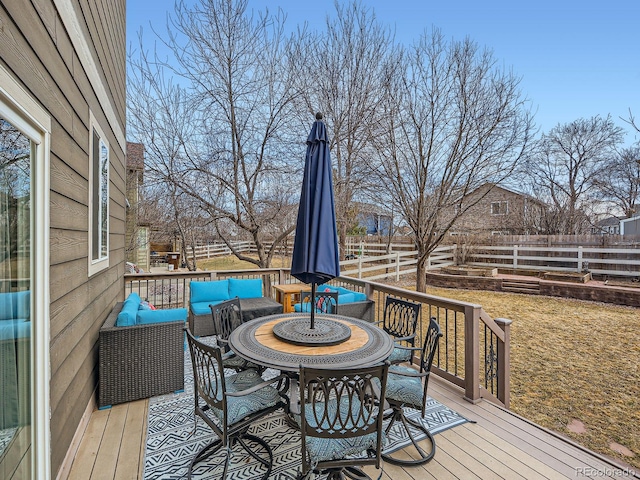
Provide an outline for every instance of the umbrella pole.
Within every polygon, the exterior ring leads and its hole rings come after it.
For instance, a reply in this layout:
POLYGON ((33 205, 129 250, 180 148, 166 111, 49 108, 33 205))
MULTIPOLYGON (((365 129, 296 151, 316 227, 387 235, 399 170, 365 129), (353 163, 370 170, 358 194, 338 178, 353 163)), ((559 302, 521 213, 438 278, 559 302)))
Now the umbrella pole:
POLYGON ((315 324, 315 301, 316 285, 313 281, 311 284, 310 313, 311 311, 310 324, 310 328, 312 331, 315 327, 314 322, 315 324))

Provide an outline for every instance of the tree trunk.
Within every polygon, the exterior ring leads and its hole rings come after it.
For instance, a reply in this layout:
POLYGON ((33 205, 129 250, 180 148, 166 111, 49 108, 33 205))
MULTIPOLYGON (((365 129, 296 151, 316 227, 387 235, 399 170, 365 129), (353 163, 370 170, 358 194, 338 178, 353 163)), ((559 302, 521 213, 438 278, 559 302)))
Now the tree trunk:
POLYGON ((428 256, 419 255, 418 258, 416 276, 416 291, 422 293, 426 293, 426 278, 427 268, 426 268, 428 256))

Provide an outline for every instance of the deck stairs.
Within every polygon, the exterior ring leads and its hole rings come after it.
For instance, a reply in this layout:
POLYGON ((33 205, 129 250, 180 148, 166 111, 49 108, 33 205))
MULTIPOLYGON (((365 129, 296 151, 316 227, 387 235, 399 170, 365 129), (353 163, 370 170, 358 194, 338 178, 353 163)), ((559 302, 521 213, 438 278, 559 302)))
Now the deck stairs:
POLYGON ((540 283, 539 279, 531 278, 533 279, 503 279, 502 284, 502 291, 515 293, 532 294, 540 294, 540 283))

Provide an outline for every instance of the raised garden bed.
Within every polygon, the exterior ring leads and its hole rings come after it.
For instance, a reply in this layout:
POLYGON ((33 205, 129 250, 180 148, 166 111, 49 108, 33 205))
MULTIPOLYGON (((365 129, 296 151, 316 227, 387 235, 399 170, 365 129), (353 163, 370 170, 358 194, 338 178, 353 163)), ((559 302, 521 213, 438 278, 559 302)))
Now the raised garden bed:
POLYGON ((452 275, 472 276, 489 277, 496 277, 498 273, 498 268, 491 268, 473 267, 461 265, 459 266, 453 266, 443 267, 440 269, 441 273, 452 275))
POLYGON ((586 273, 572 272, 544 272, 542 276, 543 280, 547 280, 560 281, 580 283, 586 283, 592 279, 590 271, 586 273))

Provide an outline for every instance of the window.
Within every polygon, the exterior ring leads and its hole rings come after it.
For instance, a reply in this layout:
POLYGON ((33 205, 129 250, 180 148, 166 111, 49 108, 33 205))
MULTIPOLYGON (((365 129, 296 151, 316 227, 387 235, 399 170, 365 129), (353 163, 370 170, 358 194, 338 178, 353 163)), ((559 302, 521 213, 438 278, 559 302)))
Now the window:
POLYGON ((506 215, 508 212, 508 202, 506 201, 500 201, 498 202, 492 202, 491 205, 491 214, 494 215, 506 215))
POLYGON ((108 241, 109 237, 109 145, 104 134, 97 124, 92 114, 91 117, 90 153, 89 184, 89 230, 89 276, 108 267, 109 259, 108 255, 109 249, 108 241))

